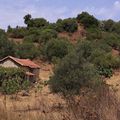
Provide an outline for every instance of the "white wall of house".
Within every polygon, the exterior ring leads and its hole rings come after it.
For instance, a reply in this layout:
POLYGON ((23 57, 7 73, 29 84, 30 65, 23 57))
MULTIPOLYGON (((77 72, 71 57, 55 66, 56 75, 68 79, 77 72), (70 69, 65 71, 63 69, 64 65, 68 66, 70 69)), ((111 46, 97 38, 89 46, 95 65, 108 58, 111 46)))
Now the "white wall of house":
POLYGON ((13 61, 9 60, 5 60, 4 62, 0 63, 0 66, 3 67, 13 67, 18 68, 18 67, 13 61))

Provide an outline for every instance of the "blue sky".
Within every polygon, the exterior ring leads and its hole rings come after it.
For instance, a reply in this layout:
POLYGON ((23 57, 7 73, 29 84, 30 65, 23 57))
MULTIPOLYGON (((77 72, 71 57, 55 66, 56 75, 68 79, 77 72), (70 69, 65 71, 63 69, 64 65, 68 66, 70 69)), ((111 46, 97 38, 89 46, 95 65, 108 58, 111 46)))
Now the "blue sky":
POLYGON ((59 18, 75 17, 77 14, 83 12, 81 11, 86 11, 94 15, 99 19, 109 19, 120 20, 120 0, 0 0, 0 28, 7 28, 8 25, 10 25, 13 27, 17 25, 24 25, 23 18, 23 16, 29 13, 34 17, 43 17, 50 21, 50 22, 54 22, 55 21, 59 18))

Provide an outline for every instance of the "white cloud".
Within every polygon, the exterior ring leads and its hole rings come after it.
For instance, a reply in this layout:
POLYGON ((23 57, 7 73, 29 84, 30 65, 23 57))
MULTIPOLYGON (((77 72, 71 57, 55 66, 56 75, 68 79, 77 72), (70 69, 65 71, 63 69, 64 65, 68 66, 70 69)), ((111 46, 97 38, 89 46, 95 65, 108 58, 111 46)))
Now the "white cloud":
POLYGON ((20 0, 19 2, 15 3, 14 2, 12 6, 6 4, 6 6, 0 5, 0 16, 1 14, 0 21, 0 27, 6 28, 9 24, 13 26, 20 25, 24 25, 24 23, 23 19, 24 15, 28 14, 28 13, 32 14, 33 17, 43 17, 52 22, 56 21, 58 18, 62 18, 63 19, 69 17, 74 17, 78 14, 83 11, 87 11, 91 14, 95 15, 97 18, 102 19, 114 19, 118 20, 120 16, 119 17, 120 9, 120 2, 119 0, 114 2, 111 7, 98 7, 100 8, 92 7, 88 6, 83 9, 77 8, 72 8, 72 9, 66 6, 58 6, 60 7, 52 6, 47 6, 49 5, 44 6, 38 5, 39 1, 45 1, 43 0, 35 0, 36 2, 35 4, 29 3, 29 0, 20 0))
POLYGON ((120 10, 120 1, 115 1, 114 4, 114 8, 120 10))
POLYGON ((106 7, 97 8, 93 7, 87 7, 83 9, 77 9, 73 10, 72 15, 73 16, 75 16, 79 13, 83 11, 85 11, 89 12, 89 13, 94 15, 100 19, 117 19, 115 20, 119 19, 116 17, 119 17, 120 9, 120 2, 119 1, 115 1, 112 6, 108 8, 106 7))

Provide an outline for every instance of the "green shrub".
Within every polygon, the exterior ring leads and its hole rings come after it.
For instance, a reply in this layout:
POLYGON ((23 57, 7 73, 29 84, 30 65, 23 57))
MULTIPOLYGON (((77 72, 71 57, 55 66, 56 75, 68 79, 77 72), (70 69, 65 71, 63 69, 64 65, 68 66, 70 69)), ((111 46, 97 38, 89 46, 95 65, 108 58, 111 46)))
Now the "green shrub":
POLYGON ((18 45, 18 49, 16 55, 17 53, 17 57, 18 56, 21 58, 26 58, 33 59, 39 56, 39 50, 33 43, 27 42, 23 42, 23 43, 18 45))
POLYGON ((54 38, 57 38, 57 34, 58 34, 56 30, 50 29, 43 29, 40 34, 39 43, 41 43, 45 44, 50 40, 54 38))
POLYGON ((59 32, 63 32, 64 31, 72 33, 76 31, 77 31, 78 27, 77 21, 75 19, 69 18, 68 19, 64 19, 64 20, 59 19, 56 23, 56 30, 59 32))
POLYGON ((3 81, 5 79, 15 78, 20 77, 22 79, 24 79, 25 75, 24 73, 26 72, 22 69, 16 68, 8 68, 0 67, 0 80, 3 81))
POLYGON ((24 37, 27 33, 27 29, 22 27, 15 27, 17 28, 12 28, 9 30, 7 32, 9 36, 9 37, 14 38, 24 38, 24 37))
POLYGON ((39 39, 40 35, 32 34, 30 35, 28 35, 24 37, 24 42, 34 42, 38 43, 39 41, 39 39))
POLYGON ((93 16, 86 12, 83 12, 77 16, 77 18, 78 22, 83 24, 85 28, 86 26, 86 28, 93 27, 98 27, 99 23, 97 19, 93 16))
POLYGON ((120 50, 120 36, 114 33, 105 33, 103 37, 103 39, 105 42, 107 44, 113 48, 119 50, 120 50))
POLYGON ((10 78, 12 79, 7 79, 3 81, 2 86, 2 92, 6 94, 13 94, 19 91, 20 87, 20 85, 21 79, 19 78, 10 78))
POLYGON ((27 22, 24 23, 26 23, 28 28, 32 28, 30 27, 36 28, 40 28, 40 29, 48 25, 49 25, 49 24, 46 19, 42 18, 33 18, 29 17, 31 18, 29 19, 25 17, 24 16, 26 22, 26 19, 28 19, 27 22))
POLYGON ((16 49, 16 44, 11 41, 9 41, 5 32, 6 31, 0 30, 0 58, 1 58, 5 57, 9 55, 13 55, 14 57, 15 54, 15 50, 16 52, 15 47, 16 49))
POLYGON ((77 94, 79 93, 81 88, 85 87, 92 88, 96 88, 101 82, 98 75, 96 70, 93 65, 89 63, 84 61, 83 56, 81 56, 81 54, 72 53, 68 55, 61 61, 61 62, 55 70, 54 73, 55 74, 51 77, 50 82, 51 87, 54 92, 59 92, 63 94, 64 95, 72 95, 77 94))
POLYGON ((111 77, 113 74, 113 69, 111 68, 103 67, 99 66, 98 68, 98 72, 99 74, 104 76, 107 77, 111 77))
POLYGON ((87 37, 86 35, 87 39, 88 40, 97 40, 102 38, 102 32, 97 28, 91 28, 87 29, 87 37))
POLYGON ((54 40, 50 40, 45 46, 45 54, 47 58, 51 61, 54 57, 58 58, 62 58, 69 53, 70 49, 72 49, 72 45, 66 40, 60 39, 52 39, 54 40))
POLYGON ((30 85, 30 81, 26 80, 25 79, 25 71, 23 69, 17 68, 4 68, 0 67, 0 85, 1 89, 4 94, 13 94, 17 92, 22 89, 26 90, 28 89, 30 85))
POLYGON ((21 83, 23 84, 21 85, 23 90, 28 90, 30 85, 30 81, 29 80, 25 80, 21 83))
POLYGON ((70 19, 64 19, 62 23, 63 29, 67 32, 73 33, 73 32, 77 31, 78 27, 78 25, 75 19, 74 19, 68 18, 70 19))
POLYGON ((109 19, 110 20, 103 21, 104 26, 104 30, 107 31, 111 32, 113 29, 113 27, 115 23, 113 20, 109 19))
POLYGON ((104 75, 106 77, 111 77, 113 73, 113 70, 116 69, 120 68, 120 58, 116 56, 116 57, 111 54, 111 52, 108 53, 102 49, 98 49, 98 48, 94 50, 91 55, 89 60, 97 67, 98 73, 100 73, 100 75, 104 75))

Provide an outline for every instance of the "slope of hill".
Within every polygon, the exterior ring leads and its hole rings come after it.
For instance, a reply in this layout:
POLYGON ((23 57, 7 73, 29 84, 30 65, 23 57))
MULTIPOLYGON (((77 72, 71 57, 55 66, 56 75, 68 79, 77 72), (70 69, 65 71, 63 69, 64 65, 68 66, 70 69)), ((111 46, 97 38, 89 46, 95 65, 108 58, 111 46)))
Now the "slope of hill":
POLYGON ((78 30, 75 32, 74 33, 62 32, 57 35, 60 37, 67 38, 69 40, 73 43, 77 43, 78 40, 82 39, 86 36, 86 32, 84 28, 83 27, 83 26, 78 25, 78 30))
POLYGON ((1 105, 0 112, 0 118, 4 120, 11 120, 15 119, 20 120, 36 120, 40 119, 47 120, 119 120, 120 118, 119 96, 120 90, 120 82, 119 78, 120 76, 119 72, 120 64, 120 39, 119 30, 116 26, 119 22, 109 21, 99 21, 93 16, 85 12, 79 14, 76 18, 60 19, 55 23, 50 23, 43 18, 32 18, 29 14, 24 17, 27 27, 20 27, 12 28, 9 26, 7 33, 0 31, 0 58, 10 55, 16 56, 22 58, 28 58, 33 60, 41 66, 40 75, 39 74, 40 80, 33 84, 25 91, 24 90, 14 94, 10 95, 3 94, 1 88, 0 105, 1 105), (109 87, 109 85, 113 87, 109 87))

